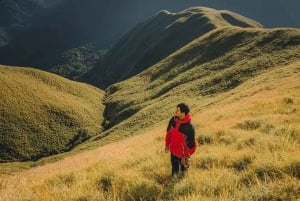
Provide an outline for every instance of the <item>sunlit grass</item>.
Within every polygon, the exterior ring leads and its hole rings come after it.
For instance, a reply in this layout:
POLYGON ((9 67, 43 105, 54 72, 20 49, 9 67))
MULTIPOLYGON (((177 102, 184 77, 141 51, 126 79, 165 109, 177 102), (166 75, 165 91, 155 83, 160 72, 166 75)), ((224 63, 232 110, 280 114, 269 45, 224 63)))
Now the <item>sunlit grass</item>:
POLYGON ((0 178, 0 200, 67 200, 75 201, 90 200, 293 200, 300 198, 300 171, 299 150, 300 140, 299 113, 300 109, 299 52, 299 29, 242 29, 234 27, 222 27, 202 36, 136 76, 110 86, 104 98, 104 92, 88 85, 68 81, 59 77, 28 69, 1 67, 1 86, 6 86, 0 92, 2 99, 1 103, 2 127, 11 133, 23 134, 17 138, 11 138, 7 135, 2 135, 2 142, 16 144, 17 152, 26 146, 34 148, 37 141, 57 148, 57 144, 71 140, 76 144, 78 138, 86 136, 86 131, 93 134, 89 140, 75 147, 72 152, 42 159, 36 162, 0 164, 0 170, 4 173, 0 178), (164 139, 167 122, 179 102, 187 102, 191 107, 191 113, 196 131, 196 138, 199 144, 198 150, 191 160, 191 168, 183 178, 171 178, 170 173, 170 155, 164 153, 164 139), (22 130, 37 134, 44 130, 46 140, 38 138, 28 139, 22 130), (81 135, 68 138, 75 130, 81 135), (63 135, 51 135, 51 131, 62 132, 63 135), (101 128, 103 119, 105 131, 97 133, 101 128), (24 171, 17 171, 25 167, 33 167, 24 171), (6 121, 16 123, 9 127, 6 121), (33 105, 37 113, 31 113, 33 105), (103 100, 106 107, 103 114, 103 100), (15 118, 12 122, 9 118, 15 118))
POLYGON ((35 69, 15 67, 0 66, 0 112, 1 110, 0 120, 1 136, 0 141, 1 147, 0 162, 21 161, 25 161, 36 160, 43 157, 64 152, 69 150, 77 144, 99 133, 102 129, 101 124, 103 120, 102 115, 104 108, 101 102, 105 92, 83 83, 74 82, 50 73, 48 73, 35 69))
POLYGON ((2 175, 0 179, 0 200, 63 200, 67 201, 92 200, 205 200, 240 200, 244 201, 253 200, 297 200, 300 196, 300 159, 299 122, 300 100, 298 94, 300 93, 299 70, 298 63, 288 66, 289 70, 283 66, 251 79, 235 89, 214 97, 215 104, 204 108, 196 108, 192 113, 199 146, 196 154, 192 156, 190 169, 184 178, 170 178, 170 156, 164 152, 165 121, 146 131, 139 131, 139 135, 72 156, 67 157, 63 160, 9 175, 2 175))

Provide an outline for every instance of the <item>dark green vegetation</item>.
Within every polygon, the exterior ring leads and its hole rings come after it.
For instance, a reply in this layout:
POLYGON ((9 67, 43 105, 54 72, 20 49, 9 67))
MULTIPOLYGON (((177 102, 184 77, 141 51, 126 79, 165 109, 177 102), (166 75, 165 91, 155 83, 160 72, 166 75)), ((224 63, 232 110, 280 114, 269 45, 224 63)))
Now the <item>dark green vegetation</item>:
MULTIPOLYGON (((241 1, 237 2, 233 1, 215 0, 190 0, 186 1, 180 0, 130 0, 126 1, 110 0, 108 4, 106 0, 0 0, 0 64, 14 66, 29 66, 53 72, 53 68, 69 63, 68 58, 65 62, 65 53, 72 49, 92 44, 96 47, 95 51, 107 49, 117 42, 120 37, 138 23, 143 21, 151 16, 158 11, 164 9, 168 10, 172 12, 177 12, 192 6, 205 6, 220 9, 224 9, 232 11, 260 22, 267 27, 299 27, 299 1, 295 0, 284 2, 281 0, 263 0, 241 1)), ((64 76, 69 75, 64 71, 54 71, 64 76)), ((73 79, 74 74, 70 74, 69 78, 73 79)), ((78 67, 75 67, 74 72, 78 72, 78 67)), ((83 65, 90 65, 88 61, 83 65)), ((85 69, 80 73, 85 73, 85 69)))
POLYGON ((81 47, 68 50, 62 54, 61 64, 55 66, 49 70, 64 77, 69 78, 73 80, 77 80, 83 75, 92 69, 93 66, 100 60, 102 60, 103 56, 104 56, 106 51, 97 51, 95 47, 93 45, 89 44, 81 47))
POLYGON ((104 108, 102 101, 104 92, 94 87, 81 83, 71 81, 63 78, 56 75, 33 69, 1 66, 0 67, 0 162, 36 160, 43 157, 68 151, 78 144, 83 142, 101 131, 102 115, 104 108))

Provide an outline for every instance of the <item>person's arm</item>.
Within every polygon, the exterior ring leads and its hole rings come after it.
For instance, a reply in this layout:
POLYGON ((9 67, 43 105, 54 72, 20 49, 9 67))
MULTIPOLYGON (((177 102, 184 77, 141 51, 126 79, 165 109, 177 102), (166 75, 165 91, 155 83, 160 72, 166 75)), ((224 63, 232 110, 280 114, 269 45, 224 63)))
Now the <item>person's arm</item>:
POLYGON ((171 142, 170 133, 173 127, 174 122, 174 118, 171 118, 168 124, 167 129, 165 140, 165 152, 167 153, 169 150, 169 146, 171 142))
POLYGON ((195 132, 194 128, 192 124, 191 124, 187 127, 186 134, 186 147, 184 147, 184 153, 186 157, 190 157, 196 150, 197 144, 196 146, 195 136, 195 132))
POLYGON ((193 148, 195 145, 195 132, 194 128, 192 124, 190 124, 190 125, 187 132, 187 144, 188 148, 193 148))
POLYGON ((171 128, 174 128, 176 123, 174 119, 174 117, 172 117, 169 121, 167 128, 167 132, 169 132, 171 128))
POLYGON ((186 157, 190 157, 191 153, 190 154, 190 150, 194 148, 195 144, 195 135, 194 126, 193 128, 192 124, 185 124, 181 126, 179 130, 181 132, 185 135, 185 142, 183 144, 183 152, 186 157))

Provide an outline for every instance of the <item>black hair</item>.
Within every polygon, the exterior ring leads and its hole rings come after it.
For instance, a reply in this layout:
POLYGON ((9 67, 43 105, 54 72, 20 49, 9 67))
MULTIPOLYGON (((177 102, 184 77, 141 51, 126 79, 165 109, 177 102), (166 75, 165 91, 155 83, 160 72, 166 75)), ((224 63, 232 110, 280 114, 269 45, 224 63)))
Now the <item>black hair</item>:
POLYGON ((181 103, 176 106, 179 107, 181 112, 185 113, 185 115, 189 113, 190 110, 188 105, 184 103, 181 103))

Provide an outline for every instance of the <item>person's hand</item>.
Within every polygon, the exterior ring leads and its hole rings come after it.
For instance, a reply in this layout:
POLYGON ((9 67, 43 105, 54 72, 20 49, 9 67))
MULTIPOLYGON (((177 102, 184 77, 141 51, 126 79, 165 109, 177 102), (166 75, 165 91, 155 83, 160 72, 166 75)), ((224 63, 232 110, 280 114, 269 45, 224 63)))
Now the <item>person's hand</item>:
POLYGON ((169 152, 169 148, 167 147, 165 147, 165 153, 168 153, 169 152))

